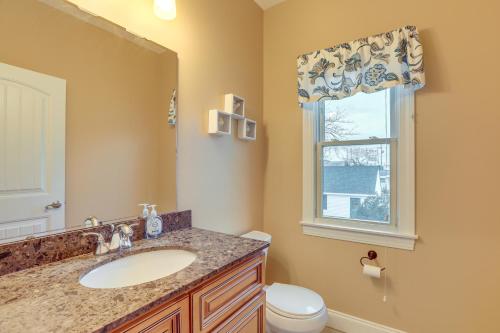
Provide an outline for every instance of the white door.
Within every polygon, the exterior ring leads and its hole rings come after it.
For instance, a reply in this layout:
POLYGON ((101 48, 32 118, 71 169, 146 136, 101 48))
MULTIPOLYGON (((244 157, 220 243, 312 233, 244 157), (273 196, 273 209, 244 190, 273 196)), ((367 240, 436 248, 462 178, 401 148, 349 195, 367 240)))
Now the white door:
POLYGON ((41 232, 64 228, 65 174, 65 132, 66 80, 0 63, 0 243, 7 238, 21 237, 41 232), (58 201, 62 205, 57 209, 58 204, 47 206, 58 201))

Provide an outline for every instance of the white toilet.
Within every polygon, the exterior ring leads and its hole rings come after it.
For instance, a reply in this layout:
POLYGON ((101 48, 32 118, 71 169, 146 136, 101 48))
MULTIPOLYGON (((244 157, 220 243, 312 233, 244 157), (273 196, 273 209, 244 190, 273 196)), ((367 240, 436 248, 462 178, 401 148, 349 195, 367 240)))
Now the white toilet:
MULTIPOLYGON (((320 333, 325 327, 328 319, 327 310, 323 300, 320 295, 311 290, 298 286, 278 283, 274 283, 266 288, 266 329, 267 333, 320 333)), ((241 237, 271 242, 271 235, 258 231, 253 231, 241 236, 241 237)), ((267 248, 265 251, 267 260, 267 248)))

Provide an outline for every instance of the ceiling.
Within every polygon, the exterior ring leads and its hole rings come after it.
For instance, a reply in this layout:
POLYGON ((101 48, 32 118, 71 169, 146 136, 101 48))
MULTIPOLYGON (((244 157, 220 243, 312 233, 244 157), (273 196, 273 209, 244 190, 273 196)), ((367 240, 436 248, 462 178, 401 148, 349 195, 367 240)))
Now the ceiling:
POLYGON ((287 1, 285 0, 255 0, 255 1, 261 8, 265 10, 269 8, 282 2, 287 1))

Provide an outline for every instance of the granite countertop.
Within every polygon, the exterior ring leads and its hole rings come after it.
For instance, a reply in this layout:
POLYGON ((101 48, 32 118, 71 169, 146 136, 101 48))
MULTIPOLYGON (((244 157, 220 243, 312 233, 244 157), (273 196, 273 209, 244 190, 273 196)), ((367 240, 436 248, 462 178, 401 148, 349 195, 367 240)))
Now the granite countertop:
POLYGON ((195 228, 188 228, 170 232, 156 240, 143 240, 135 242, 131 250, 97 257, 93 254, 83 255, 9 274, 0 277, 0 333, 29 332, 105 332, 147 311, 153 307, 185 292, 217 273, 240 262, 255 253, 267 247, 268 243, 195 228), (150 282, 134 286, 114 289, 91 289, 79 285, 79 277, 97 266, 120 257, 160 248, 172 248, 190 250, 197 254, 196 260, 188 267, 172 275, 150 282))

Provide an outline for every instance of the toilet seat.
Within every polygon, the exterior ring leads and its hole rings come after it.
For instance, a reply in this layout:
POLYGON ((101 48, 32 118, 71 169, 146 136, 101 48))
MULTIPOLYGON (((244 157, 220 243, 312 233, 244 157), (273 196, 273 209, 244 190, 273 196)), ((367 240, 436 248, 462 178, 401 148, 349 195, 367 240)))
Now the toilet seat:
POLYGON ((267 309, 280 316, 293 319, 310 319, 315 317, 325 310, 325 305, 321 296, 311 290, 301 287, 293 285, 275 283, 266 289, 266 293, 267 309))
POLYGON ((266 333, 321 333, 326 325, 328 318, 328 312, 321 296, 311 290, 302 287, 291 285, 275 283, 266 289, 266 333))

